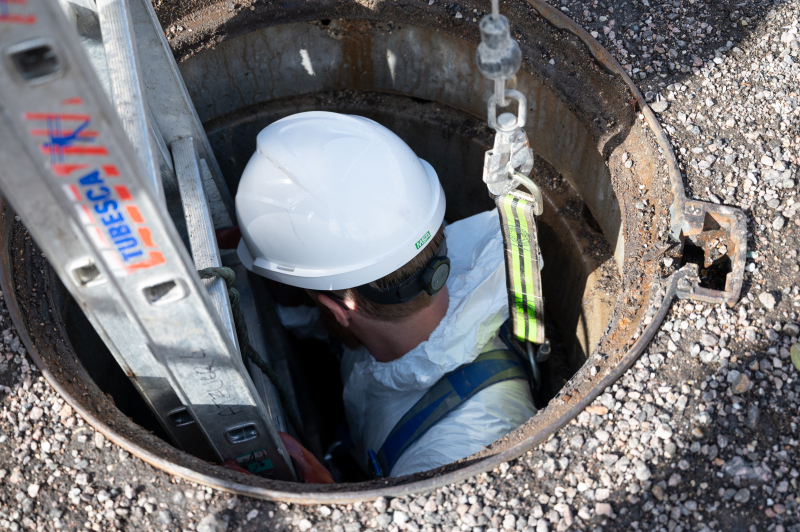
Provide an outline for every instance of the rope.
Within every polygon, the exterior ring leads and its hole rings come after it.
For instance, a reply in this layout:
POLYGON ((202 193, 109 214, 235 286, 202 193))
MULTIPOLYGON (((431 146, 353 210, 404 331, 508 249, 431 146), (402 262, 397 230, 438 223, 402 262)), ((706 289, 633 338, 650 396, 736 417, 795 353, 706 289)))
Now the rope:
POLYGON ((250 344, 248 331, 243 312, 240 307, 240 294, 233 286, 236 277, 232 269, 225 267, 210 267, 197 271, 201 279, 207 279, 220 278, 224 280, 227 286, 238 342, 243 354, 264 372, 277 391, 283 408, 289 421, 301 440, 305 440, 299 417, 293 407, 288 392, 273 369, 250 344))

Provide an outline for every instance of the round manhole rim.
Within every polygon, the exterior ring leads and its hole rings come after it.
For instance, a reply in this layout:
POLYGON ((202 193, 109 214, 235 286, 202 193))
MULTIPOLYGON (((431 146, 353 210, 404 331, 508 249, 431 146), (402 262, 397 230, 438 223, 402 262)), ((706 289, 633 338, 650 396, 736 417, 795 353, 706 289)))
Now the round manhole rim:
MULTIPOLYGON (((25 327, 9 278, 9 269, 5 267, 2 279, 3 290, 13 297, 7 299, 10 314, 26 348, 49 382, 76 412, 110 440, 135 456, 171 474, 218 489, 259 498, 306 504, 344 503, 373 499, 382 496, 400 496, 427 491, 445 485, 454 483, 494 468, 501 463, 518 457, 553 434, 577 415, 624 372, 636 359, 641 348, 647 344, 646 335, 642 335, 639 339, 606 376, 595 383, 591 391, 573 402, 561 415, 533 435, 505 450, 460 468, 425 479, 396 485, 359 491, 352 489, 345 491, 325 491, 325 486, 310 487, 309 491, 301 492, 273 489, 226 480, 177 464, 150 451, 126 438, 110 425, 88 410, 62 386, 40 357, 25 327)), ((608 71, 623 79, 655 137, 667 160, 671 187, 675 196, 672 212, 674 226, 684 212, 692 213, 693 202, 687 206, 679 170, 671 146, 641 94, 621 67, 589 34, 559 11, 538 0, 529 0, 534 9, 545 19, 558 28, 572 32, 587 46, 597 61, 608 71)), ((660 323, 671 296, 663 298, 659 313, 662 318, 655 317, 652 322, 660 323)), ((673 278, 672 291, 678 286, 677 278, 673 278)), ((687 280, 685 291, 689 291, 691 283, 687 280)), ((357 488, 358 484, 347 485, 357 488)))

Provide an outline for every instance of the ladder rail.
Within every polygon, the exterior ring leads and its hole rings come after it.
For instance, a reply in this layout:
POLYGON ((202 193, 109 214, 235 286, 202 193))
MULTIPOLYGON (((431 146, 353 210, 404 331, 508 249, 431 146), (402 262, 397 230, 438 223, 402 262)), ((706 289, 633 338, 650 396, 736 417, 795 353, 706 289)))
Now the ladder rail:
MULTIPOLYGON (((198 251, 197 234, 193 240, 188 233, 184 216, 192 212, 196 221, 214 219, 213 213, 209 213, 209 204, 219 205, 221 201, 220 193, 205 159, 199 159, 203 190, 199 191, 207 201, 197 201, 197 191, 190 192, 187 198, 183 189, 179 190, 178 181, 170 152, 156 123, 149 105, 145 101, 145 106, 149 119, 150 135, 155 144, 169 212, 182 235, 186 232, 185 243, 191 248, 197 269, 221 263, 217 260, 198 262, 198 253, 210 250, 210 241, 200 244, 198 251)), ((68 15, 79 34, 84 48, 109 97, 113 99, 100 19, 96 6, 92 0, 60 0, 62 7, 68 15)), ((252 373, 253 383, 267 410, 279 430, 286 432, 286 424, 276 391, 257 367, 257 372, 252 373)), ((227 295, 219 291, 226 291, 222 280, 203 280, 234 343, 238 345, 227 295)), ((181 448, 197 448, 197 436, 187 438, 182 435, 190 429, 186 424, 176 425, 171 418, 179 414, 175 413, 166 416, 153 410, 168 432, 181 432, 169 435, 181 448)), ((174 155, 184 161, 184 175, 192 175, 190 168, 195 158, 193 139, 174 139, 172 146, 179 146, 174 155)), ((153 390, 143 390, 138 378, 135 383, 141 394, 162 396, 167 392, 160 388, 153 390)), ((236 280, 242 294, 251 293, 247 276, 236 280)), ((264 351, 263 338, 259 335, 252 337, 255 348, 264 351)), ((130 56, 136 56, 139 52, 133 46, 125 52, 130 56)), ((116 29, 115 34, 117 39, 126 38, 116 29)), ((117 355, 118 361, 125 368, 125 361, 117 355)), ((204 224, 195 224, 195 233, 204 224)), ((156 366, 151 363, 148 369, 152 372, 156 366)), ((181 184, 187 188, 185 177, 181 184)), ((253 316, 245 316, 249 323, 253 316)), ((132 372, 137 375, 144 374, 140 371, 132 372)))
POLYGON ((127 0, 96 0, 97 11, 102 34, 113 104, 137 156, 140 164, 158 198, 165 197, 157 155, 151 133, 150 116, 144 94, 144 86, 140 74, 140 63, 136 48, 136 40, 131 16, 127 6, 127 0))
MULTIPOLYGON (((200 166, 195 150, 194 140, 190 137, 173 141, 171 147, 186 220, 192 255, 196 270, 222 266, 220 255, 215 239, 215 234, 206 197, 204 193, 200 166)), ((227 333, 232 342, 240 353, 233 316, 226 283, 221 277, 202 280, 227 333)))
POLYGON ((139 165, 126 136, 71 28, 55 3, 47 0, 29 0, 13 6, 19 12, 13 18, 26 23, 0 24, 0 41, 5 69, 0 68, 0 105, 5 123, 3 157, 9 158, 9 147, 16 147, 15 157, 29 158, 34 174, 20 175, 11 164, 0 168, 0 184, 33 235, 79 301, 86 304, 86 295, 93 286, 104 284, 119 295, 121 308, 107 310, 124 314, 142 330, 150 350, 163 367, 173 389, 205 433, 220 459, 234 458, 255 473, 291 480, 295 477, 287 454, 270 440, 270 425, 249 379, 236 369, 237 351, 224 329, 209 297, 196 272, 173 224, 163 218, 163 211, 148 182, 141 176, 139 165), (68 231, 80 245, 67 254, 61 243, 68 231))
MULTIPOLYGON (((104 91, 110 100, 114 101, 115 97, 110 76, 100 17, 94 0, 59 0, 59 3, 78 34, 82 46, 103 87, 104 91)), ((157 126, 151 110, 145 101, 145 110, 149 135, 152 141, 168 211, 183 237, 185 230, 171 155, 157 126)), ((116 97, 122 100, 134 97, 127 88, 118 86, 114 89, 124 91, 116 97)), ((134 126, 128 132, 130 141, 134 144, 140 128, 134 126)), ((124 34, 116 30, 116 38, 124 38, 124 34)), ((136 51, 130 48, 127 53, 136 56, 136 51)), ((138 91, 140 101, 144 101, 141 97, 143 89, 138 91)), ((138 64, 138 60, 133 56, 134 62, 138 64)), ((108 23, 110 17, 103 19, 108 23)))
POLYGON ((141 73, 148 103, 152 111, 158 129, 162 134, 167 145, 181 138, 193 138, 199 158, 206 161, 212 179, 205 183, 210 209, 216 229, 232 227, 236 219, 234 202, 195 108, 156 14, 149 0, 130 0, 130 10, 137 39, 136 43, 142 69, 141 73))
POLYGON ((80 42, 102 85, 104 90, 108 97, 112 97, 108 68, 96 4, 94 0, 58 0, 61 6, 78 35, 80 42))
MULTIPOLYGON (((63 282, 74 299, 80 302, 86 316, 126 375, 136 375, 132 382, 175 445, 195 456, 208 460, 217 459, 205 436, 193 421, 182 416, 185 407, 173 390, 162 366, 150 352, 144 333, 125 313, 119 313, 123 305, 116 293, 94 271, 74 231, 67 225, 51 239, 36 228, 47 225, 51 215, 46 206, 57 200, 53 195, 33 197, 21 190, 3 187, 4 193, 13 206, 24 206, 27 227, 37 243, 49 238, 50 244, 43 247, 49 257, 60 257, 57 261, 50 260, 51 266, 62 280, 71 276, 78 282, 63 282), (123 345, 129 354, 128 360, 120 352, 117 345, 123 345), (78 285, 83 285, 83 290, 78 290, 78 285), (72 265, 72 270, 65 266, 72 265)), ((0 111, 0 144, 7 149, 0 151, 0 167, 11 168, 23 175, 35 175, 38 171, 29 159, 17 156, 25 149, 11 133, 13 126, 0 111)))
MULTIPOLYGON (((192 137, 173 141, 171 145, 177 177, 184 209, 192 254, 195 266, 198 270, 213 267, 222 267, 222 259, 216 243, 215 232, 203 184, 204 160, 198 158, 192 137)), ((220 277, 202 280, 228 334, 240 353, 243 347, 238 344, 237 332, 226 282, 220 277)), ((256 401, 274 422, 268 425, 269 435, 275 446, 286 451, 283 443, 278 434, 278 430, 285 428, 279 420, 282 415, 279 398, 262 394, 262 389, 254 382, 254 389, 258 392, 255 397, 256 401)), ((264 341, 255 331, 247 328, 257 334, 251 339, 260 355, 264 350, 263 343, 259 344, 258 340, 264 341)), ((241 375, 248 375, 244 362, 240 354, 236 361, 241 375)), ((251 325, 256 316, 245 317, 246 324, 251 325)), ((260 368, 258 375, 263 377, 260 368)))

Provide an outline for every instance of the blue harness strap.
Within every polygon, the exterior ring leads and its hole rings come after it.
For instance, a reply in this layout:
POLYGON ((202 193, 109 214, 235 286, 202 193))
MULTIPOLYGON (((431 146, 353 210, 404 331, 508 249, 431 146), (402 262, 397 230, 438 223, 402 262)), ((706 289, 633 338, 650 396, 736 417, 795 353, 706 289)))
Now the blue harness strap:
POLYGON ((472 363, 465 365, 445 375, 397 422, 376 455, 370 451, 370 461, 379 466, 383 476, 389 474, 402 454, 425 433, 443 418, 482 390, 492 385, 506 380, 527 378, 522 362, 517 354, 510 350, 496 350, 480 354, 472 363))

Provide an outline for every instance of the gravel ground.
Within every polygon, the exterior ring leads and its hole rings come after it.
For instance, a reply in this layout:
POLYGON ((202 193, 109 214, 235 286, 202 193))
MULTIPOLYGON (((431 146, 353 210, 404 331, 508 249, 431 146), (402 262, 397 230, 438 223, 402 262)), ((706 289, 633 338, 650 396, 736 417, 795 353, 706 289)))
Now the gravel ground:
MULTIPOLYGON (((494 471, 422 496, 333 507, 303 507, 238 498, 169 477, 112 445, 71 411, 31 366, 4 309, 0 314, 4 358, 0 364, 0 529, 71 530, 262 530, 266 528, 351 532, 379 529, 435 532, 473 529, 477 532, 574 530, 723 530, 800 532, 798 489, 798 409, 800 358, 798 311, 800 306, 797 184, 800 67, 798 66, 800 2, 702 2, 697 0, 612 2, 558 0, 560 8, 595 34, 630 73, 664 124, 683 168, 687 193, 694 198, 740 206, 749 215, 749 251, 743 298, 733 309, 681 301, 673 305, 655 341, 632 369, 574 421, 546 443, 494 471)), ((453 17, 465 18, 454 6, 453 17)))

